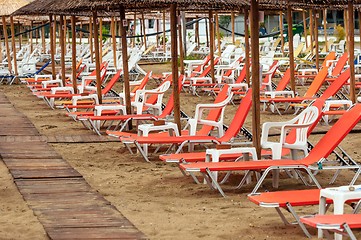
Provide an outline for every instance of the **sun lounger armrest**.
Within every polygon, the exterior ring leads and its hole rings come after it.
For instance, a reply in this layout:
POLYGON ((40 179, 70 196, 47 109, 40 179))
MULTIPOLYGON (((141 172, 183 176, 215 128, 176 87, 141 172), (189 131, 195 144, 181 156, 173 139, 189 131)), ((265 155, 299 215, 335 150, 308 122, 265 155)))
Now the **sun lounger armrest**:
POLYGON ((329 111, 333 104, 334 105, 346 105, 350 107, 353 105, 352 101, 350 100, 326 100, 324 106, 323 111, 329 111))
POLYGON ((102 104, 104 105, 99 105, 95 106, 95 111, 94 115, 97 116, 101 116, 103 110, 119 110, 119 112, 121 111, 123 115, 127 114, 126 110, 126 106, 118 104, 102 104))
POLYGON ((71 91, 69 92, 74 93, 74 91, 73 87, 55 87, 51 89, 51 93, 54 94, 60 91, 71 91))
POLYGON ((35 81, 38 81, 40 79, 47 79, 52 80, 52 75, 48 74, 49 75, 35 75, 35 81))
POLYGON ((274 97, 284 95, 289 95, 293 98, 295 95, 293 91, 266 91, 265 94, 267 98, 268 96, 272 98, 276 98, 274 97))
POLYGON ((41 83, 43 88, 48 88, 46 87, 50 84, 57 84, 55 83, 59 84, 60 87, 63 87, 63 84, 61 79, 56 79, 58 80, 50 80, 42 81, 41 83))
POLYGON ((239 148, 223 149, 207 149, 206 152, 206 161, 211 162, 209 161, 215 162, 219 162, 219 159, 221 155, 230 154, 251 154, 253 160, 258 160, 256 149, 253 147, 237 147, 239 148))
POLYGON ((78 101, 83 100, 94 100, 95 104, 99 104, 99 102, 97 94, 90 94, 86 96, 73 96, 72 99, 72 105, 77 105, 78 101))
POLYGON ((199 81, 211 82, 212 80, 212 78, 208 77, 192 77, 191 79, 190 77, 191 84, 197 84, 198 80, 199 81))

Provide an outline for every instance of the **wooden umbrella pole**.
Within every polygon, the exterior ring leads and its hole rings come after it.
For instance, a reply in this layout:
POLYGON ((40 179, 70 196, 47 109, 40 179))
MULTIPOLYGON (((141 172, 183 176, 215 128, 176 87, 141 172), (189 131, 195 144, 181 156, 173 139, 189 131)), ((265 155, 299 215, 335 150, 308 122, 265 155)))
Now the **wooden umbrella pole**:
POLYGON ((211 70, 210 74, 211 74, 212 83, 215 83, 215 75, 214 70, 215 72, 214 65, 214 27, 213 20, 214 22, 213 16, 213 12, 211 9, 209 12, 209 26, 210 44, 209 49, 210 47, 210 58, 211 70))
POLYGON ((0 38, 0 62, 4 61, 3 60, 3 55, 2 52, 3 54, 2 47, 2 42, 0 38))
POLYGON ((170 17, 171 39, 171 54, 172 62, 171 60, 172 72, 172 82, 174 101, 174 120, 177 125, 179 130, 183 128, 181 128, 180 113, 180 94, 178 86, 178 70, 177 57, 178 59, 177 47, 178 43, 177 42, 177 10, 176 12, 177 5, 176 3, 172 3, 170 7, 170 17))
POLYGON ((65 28, 64 21, 64 16, 60 16, 60 38, 61 56, 61 77, 63 84, 64 87, 66 82, 65 69, 65 35, 64 26, 65 28))
POLYGON ((294 60, 294 53, 293 40, 293 36, 292 23, 293 25, 292 18, 292 11, 290 3, 289 4, 290 0, 288 0, 287 15, 288 29, 288 33, 289 51, 290 68, 291 76, 290 84, 292 92, 293 91, 296 92, 296 88, 294 72, 295 71, 294 60))
POLYGON ((97 11, 95 10, 94 9, 92 13, 93 27, 93 31, 95 50, 95 56, 96 74, 96 83, 97 93, 98 99, 100 104, 102 104, 102 95, 100 71, 100 66, 99 47, 98 32, 97 15, 97 11))
MULTIPOLYGON (((57 20, 55 15, 54 14, 53 29, 53 33, 52 31, 53 39, 53 46, 54 52, 53 50, 54 55, 54 57, 57 51, 57 20)), ((55 74, 55 71, 52 73, 55 74)), ((54 63, 55 65, 55 60, 54 63)))
POLYGON ((16 76, 18 75, 17 62, 17 55, 16 57, 17 53, 16 48, 15 36, 14 23, 13 16, 10 16, 11 31, 12 41, 13 58, 14 66, 14 72, 16 76))
MULTIPOLYGON (((155 30, 158 34, 159 30, 159 19, 157 19, 159 18, 155 19, 156 26, 156 30, 155 30)), ((159 46, 159 36, 157 33, 156 38, 156 47, 158 50, 159 46)))
POLYGON ((244 20, 245 38, 245 49, 246 63, 245 68, 246 66, 246 81, 249 87, 250 87, 250 53, 249 34, 249 10, 250 9, 246 8, 244 10, 244 20))
POLYGON ((232 33, 232 44, 235 45, 235 14, 233 10, 231 13, 231 17, 232 33))
POLYGON ((197 46, 198 49, 200 44, 199 41, 199 21, 197 20, 200 18, 196 15, 197 22, 195 24, 195 42, 197 46))
POLYGON ((72 39, 72 82, 74 93, 77 93, 77 81, 76 76, 77 72, 76 67, 77 63, 76 54, 76 29, 75 16, 71 16, 71 29, 72 35, 71 33, 72 39))
POLYGON ((38 44, 39 34, 39 29, 36 29, 35 32, 35 38, 36 42, 35 40, 36 44, 38 44))
POLYGON ((284 45, 285 43, 283 29, 283 15, 281 10, 279 13, 279 25, 281 40, 281 48, 282 54, 284 57, 284 45))
MULTIPOLYGON (((206 41, 206 46, 209 47, 210 46, 209 41, 209 34, 208 27, 209 23, 208 25, 207 23, 207 19, 205 19, 205 27, 206 41)), ((209 22, 211 20, 209 19, 208 19, 209 22)))
POLYGON ((143 34, 142 32, 143 36, 145 49, 147 49, 147 42, 146 33, 145 20, 143 11, 141 15, 142 17, 142 26, 143 34))
MULTIPOLYGON (((19 49, 23 48, 22 47, 22 34, 20 34, 19 37, 19 49)), ((22 26, 18 20, 19 32, 22 32, 22 26)), ((0 49, 1 50, 1 47, 0 49)), ((1 51, 0 52, 1 54, 1 51)))
POLYGON ((327 53, 328 51, 328 43, 327 45, 328 41, 327 26, 327 9, 324 9, 323 12, 323 25, 324 31, 325 45, 325 49, 327 53))
POLYGON ((54 40, 55 42, 54 31, 54 25, 53 16, 51 15, 49 15, 50 28, 49 31, 50 35, 50 39, 51 57, 51 62, 52 74, 52 78, 55 79, 56 77, 56 75, 55 70, 56 72, 55 65, 55 47, 54 40))
POLYGON ((89 21, 89 45, 91 58, 91 62, 95 63, 94 62, 94 56, 93 41, 93 28, 92 19, 90 16, 89 21))
POLYGON ((30 24, 30 31, 31 29, 30 34, 30 52, 33 52, 33 30, 32 32, 33 26, 33 21, 31 21, 30 24))
POLYGON ((99 32, 100 37, 99 35, 100 41, 100 62, 102 62, 103 54, 103 30, 102 32, 103 26, 103 22, 102 18, 99 19, 99 23, 100 33, 99 32))
POLYGON ((344 13, 344 26, 346 34, 346 50, 344 51, 348 51, 349 50, 348 47, 349 41, 348 36, 349 32, 348 17, 347 11, 345 8, 344 13))
MULTIPOLYGON (((81 44, 82 44, 83 32, 82 30, 79 32, 79 39, 80 37, 79 42, 81 44)), ((82 23, 81 21, 80 23, 80 28, 81 30, 83 28, 82 23)))
POLYGON ((304 11, 302 12, 303 20, 304 36, 305 40, 306 48, 308 48, 307 33, 307 27, 306 16, 306 12, 304 11))
POLYGON ((117 50, 116 46, 115 29, 115 19, 113 16, 111 19, 111 30, 112 42, 113 54, 113 58, 114 66, 117 70, 117 50))
POLYGON ((181 15, 180 11, 177 11, 177 18, 178 22, 177 26, 178 30, 178 42, 179 50, 180 68, 181 69, 180 71, 183 76, 184 74, 184 48, 183 50, 182 28, 180 17, 181 15))
POLYGON ((8 69, 11 74, 12 70, 11 57, 9 43, 8 39, 7 26, 6 20, 5 16, 2 16, 2 20, 3 28, 4 38, 6 50, 8 66, 8 69))
POLYGON ((359 12, 358 10, 359 22, 359 35, 360 43, 359 41, 360 45, 360 50, 361 48, 361 9, 359 12))
MULTIPOLYGON (((44 25, 41 29, 42 43, 42 51, 45 55, 46 52, 46 48, 45 35, 45 27, 44 25)), ((44 24, 44 22, 41 23, 44 24)))
POLYGON ((162 15, 163 20, 162 18, 163 26, 162 25, 163 29, 163 41, 162 43, 163 47, 163 51, 165 54, 166 50, 166 18, 165 20, 166 14, 164 9, 162 15))
POLYGON ((318 28, 319 14, 318 10, 315 10, 315 23, 314 21, 315 29, 314 28, 315 36, 315 46, 316 62, 316 69, 319 70, 320 61, 319 60, 319 47, 318 32, 318 28))
POLYGON ((311 49, 312 52, 313 50, 313 33, 314 29, 313 22, 313 11, 311 8, 309 11, 309 21, 310 37, 310 42, 309 46, 311 49))
POLYGON ((257 0, 251 0, 251 32, 252 46, 251 50, 252 60, 252 103, 252 133, 253 145, 256 149, 258 156, 261 156, 261 151, 260 138, 261 134, 260 121, 260 71, 259 66, 260 68, 259 61, 259 6, 257 0))
MULTIPOLYGON (((126 31, 127 21, 125 17, 125 11, 124 7, 120 7, 120 28, 121 32, 120 33, 121 37, 122 49, 123 77, 124 83, 125 98, 126 108, 127 114, 131 114, 131 108, 130 91, 129 74, 128 63, 127 42, 126 35, 126 31)), ((130 125, 131 127, 131 122, 130 125)))
MULTIPOLYGON (((133 27, 133 34, 135 37, 136 33, 136 23, 137 19, 136 16, 136 12, 134 12, 133 27)), ((134 48, 136 44, 136 40, 134 37, 132 40, 132 47, 134 48)))
POLYGON ((355 84, 355 73, 354 58, 355 60, 354 51, 354 13, 353 2, 350 0, 348 2, 348 6, 349 30, 349 62, 351 75, 350 78, 350 98, 353 103, 357 102, 356 101, 355 84))
POLYGON ((218 55, 221 56, 221 43, 220 34, 219 21, 218 14, 216 11, 215 16, 216 31, 217 39, 217 47, 218 55))

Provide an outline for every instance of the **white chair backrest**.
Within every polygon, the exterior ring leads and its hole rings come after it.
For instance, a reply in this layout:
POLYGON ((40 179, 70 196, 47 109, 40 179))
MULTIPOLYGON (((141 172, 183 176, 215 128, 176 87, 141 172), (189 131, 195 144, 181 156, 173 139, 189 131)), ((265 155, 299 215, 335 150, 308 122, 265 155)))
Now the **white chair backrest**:
MULTIPOLYGON (((307 135, 308 127, 317 119, 319 112, 318 108, 314 106, 309 106, 293 119, 289 121, 292 124, 303 126, 309 126, 307 127, 297 128, 296 131, 296 138, 294 144, 307 144, 307 135)), ((284 143, 286 134, 285 136, 284 134, 282 141, 284 143)))

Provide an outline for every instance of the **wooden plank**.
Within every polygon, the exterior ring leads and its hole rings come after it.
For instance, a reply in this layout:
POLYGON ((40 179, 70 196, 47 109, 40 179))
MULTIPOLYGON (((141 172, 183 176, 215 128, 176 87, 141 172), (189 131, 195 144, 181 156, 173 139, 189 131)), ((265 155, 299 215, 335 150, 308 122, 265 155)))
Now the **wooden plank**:
POLYGON ((26 194, 42 194, 59 193, 82 192, 95 192, 86 182, 83 178, 72 178, 68 179, 54 178, 56 179, 26 180, 15 180, 20 192, 25 195, 26 194))
POLYGON ((48 234, 51 239, 89 239, 87 240, 94 239, 147 239, 143 234, 137 231, 132 231, 130 230, 126 232, 124 230, 117 227, 109 227, 107 228, 45 228, 48 234))
POLYGON ((82 177, 82 176, 79 172, 74 169, 70 167, 63 169, 23 169, 25 170, 10 169, 10 173, 12 174, 15 179, 22 178, 20 179, 37 178, 49 178, 54 177, 52 178, 69 177, 82 177))

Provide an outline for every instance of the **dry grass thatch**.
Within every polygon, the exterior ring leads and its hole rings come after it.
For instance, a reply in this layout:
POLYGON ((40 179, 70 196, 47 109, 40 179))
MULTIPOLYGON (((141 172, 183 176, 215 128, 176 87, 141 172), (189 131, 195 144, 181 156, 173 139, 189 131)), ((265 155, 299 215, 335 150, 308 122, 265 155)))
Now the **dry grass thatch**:
POLYGON ((0 16, 8 16, 10 15, 17 10, 26 5, 30 3, 33 0, 0 0, 0 16))

